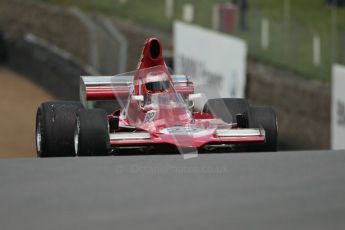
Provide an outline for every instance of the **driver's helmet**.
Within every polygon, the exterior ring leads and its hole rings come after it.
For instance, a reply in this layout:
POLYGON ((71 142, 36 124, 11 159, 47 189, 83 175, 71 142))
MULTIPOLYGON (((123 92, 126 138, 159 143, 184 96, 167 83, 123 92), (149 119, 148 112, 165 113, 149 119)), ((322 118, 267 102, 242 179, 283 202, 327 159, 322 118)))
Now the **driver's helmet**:
POLYGON ((154 72, 151 72, 147 74, 145 79, 144 80, 145 89, 150 93, 163 92, 169 89, 171 84, 169 79, 167 73, 166 73, 162 71, 158 71, 154 72))

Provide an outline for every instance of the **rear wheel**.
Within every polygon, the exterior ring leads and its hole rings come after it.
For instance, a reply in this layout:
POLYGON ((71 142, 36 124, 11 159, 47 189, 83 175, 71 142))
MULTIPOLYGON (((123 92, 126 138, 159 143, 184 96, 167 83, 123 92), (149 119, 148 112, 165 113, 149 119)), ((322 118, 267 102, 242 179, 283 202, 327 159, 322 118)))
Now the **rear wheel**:
POLYGON ((105 111, 101 109, 87 109, 80 111, 77 115, 76 122, 76 126, 74 136, 74 145, 75 151, 78 156, 102 156, 109 155, 110 147, 109 132, 108 121, 107 116, 105 111))
POLYGON ((203 111, 214 114, 221 118, 223 120, 228 123, 233 122, 238 124, 243 122, 236 119, 236 115, 241 114, 245 116, 237 116, 237 118, 241 118, 246 117, 247 121, 246 120, 247 125, 246 128, 263 128, 265 131, 265 135, 266 139, 264 144, 250 144, 249 149, 251 151, 277 151, 278 127, 277 122, 277 118, 275 112, 271 107, 265 106, 250 106, 246 99, 232 98, 220 98, 216 99, 212 99, 208 100, 204 107, 203 111))
POLYGON ((224 121, 228 123, 236 123, 236 116, 237 114, 241 114, 246 116, 248 120, 248 126, 250 127, 254 122, 252 114, 250 112, 250 107, 247 100, 246 99, 238 98, 218 98, 216 99, 212 99, 208 100, 203 109, 203 112, 211 113, 216 115, 222 119, 224 121))
POLYGON ((77 112, 83 108, 82 104, 78 102, 60 101, 55 102, 46 102, 41 104, 37 111, 36 118, 36 141, 37 157, 56 157, 75 156, 74 149, 73 140, 75 123, 75 119, 77 112))
POLYGON ((261 128, 261 127, 265 130, 265 134, 266 140, 264 144, 257 144, 252 146, 251 149, 254 151, 277 151, 278 131, 278 124, 276 114, 274 110, 270 107, 266 106, 254 106, 251 108, 251 112, 255 118, 255 127, 261 128))

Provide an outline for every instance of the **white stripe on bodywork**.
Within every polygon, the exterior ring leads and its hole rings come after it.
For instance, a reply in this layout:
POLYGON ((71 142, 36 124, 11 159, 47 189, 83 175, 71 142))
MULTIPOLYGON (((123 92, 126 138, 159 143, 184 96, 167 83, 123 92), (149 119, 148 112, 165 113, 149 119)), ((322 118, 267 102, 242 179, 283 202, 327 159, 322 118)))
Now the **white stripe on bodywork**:
POLYGON ((109 135, 110 139, 111 140, 115 140, 136 139, 150 139, 151 137, 150 133, 142 132, 138 132, 132 133, 124 132, 122 133, 113 133, 109 135))
POLYGON ((261 129, 217 129, 216 132, 217 136, 220 137, 237 137, 254 136, 258 136, 262 135, 262 132, 259 130, 261 129))

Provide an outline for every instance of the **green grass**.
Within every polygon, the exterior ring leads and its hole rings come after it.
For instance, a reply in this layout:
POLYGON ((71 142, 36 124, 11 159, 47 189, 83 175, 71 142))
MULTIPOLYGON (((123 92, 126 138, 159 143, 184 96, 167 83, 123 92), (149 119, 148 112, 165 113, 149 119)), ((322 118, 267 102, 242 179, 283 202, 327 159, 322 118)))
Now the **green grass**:
POLYGON ((254 3, 254 8, 249 15, 249 23, 252 28, 260 28, 260 20, 264 17, 270 19, 270 35, 271 43, 269 49, 265 50, 260 47, 260 35, 252 31, 237 34, 248 41, 250 49, 250 55, 262 60, 276 64, 293 70, 301 73, 304 77, 315 78, 326 81, 330 80, 331 63, 336 62, 345 64, 344 56, 345 50, 341 49, 342 45, 341 33, 345 30, 345 13, 344 9, 336 9, 337 19, 335 26, 335 33, 333 33, 332 22, 332 15, 334 8, 325 5, 323 0, 291 0, 291 12, 289 21, 285 21, 284 10, 284 1, 261 0, 259 1, 250 1, 254 3), (313 35, 318 35, 321 40, 321 66, 314 66, 312 59, 313 52, 312 47, 313 35), (257 39, 249 39, 254 36, 257 39))
MULTIPOLYGON (((345 9, 337 8, 336 34, 332 38, 332 14, 333 8, 325 5, 325 0, 290 0, 291 4, 291 9, 290 20, 287 22, 284 12, 284 0, 248 0, 249 4, 248 20, 249 30, 244 32, 237 31, 235 35, 244 39, 248 42, 249 50, 249 55, 257 59, 287 68, 300 73, 306 77, 315 78, 327 81, 330 79, 331 63, 334 61, 340 63, 345 64, 345 9), (268 49, 262 49, 260 45, 260 25, 262 17, 270 20, 270 45, 268 49), (315 34, 321 37, 321 51, 322 57, 320 66, 314 66, 312 59, 312 39, 315 34)), ((95 11, 128 19, 136 23, 166 31, 170 31, 172 24, 171 20, 166 19, 165 15, 164 0, 129 0, 124 4, 120 4, 118 0, 40 0, 43 1, 67 6, 76 5, 87 11, 95 11)), ((195 23, 205 27, 210 28, 212 23, 212 8, 215 3, 229 2, 225 0, 175 0, 175 19, 181 19, 182 15, 182 8, 185 3, 195 3, 195 23)))
MULTIPOLYGON (((165 15, 165 0, 129 0, 121 5, 119 0, 40 0, 40 1, 57 4, 65 6, 78 6, 84 10, 89 11, 97 11, 102 13, 114 15, 118 17, 122 17, 143 25, 167 31, 171 30, 171 25, 172 21, 167 19, 165 15)), ((184 4, 194 2, 196 3, 195 12, 195 18, 197 23, 203 26, 211 27, 212 7, 214 3, 219 3, 226 2, 226 0, 196 0, 192 1, 184 0, 175 0, 175 18, 181 19, 182 15, 182 8, 184 4)))

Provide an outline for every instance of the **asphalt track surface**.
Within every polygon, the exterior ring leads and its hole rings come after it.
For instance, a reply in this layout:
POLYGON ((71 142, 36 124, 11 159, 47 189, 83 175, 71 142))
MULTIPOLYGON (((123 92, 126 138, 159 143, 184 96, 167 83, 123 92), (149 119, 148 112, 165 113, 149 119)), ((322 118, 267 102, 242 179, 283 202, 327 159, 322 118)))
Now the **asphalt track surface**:
POLYGON ((281 229, 345 229, 345 151, 315 151, 305 152, 252 153, 234 154, 200 155, 196 158, 185 160, 179 155, 73 158, 37 159, 0 159, 0 230, 17 229, 35 230, 40 229, 83 229, 87 230, 102 229, 256 229, 274 230, 281 229))

